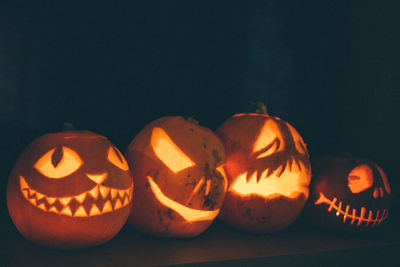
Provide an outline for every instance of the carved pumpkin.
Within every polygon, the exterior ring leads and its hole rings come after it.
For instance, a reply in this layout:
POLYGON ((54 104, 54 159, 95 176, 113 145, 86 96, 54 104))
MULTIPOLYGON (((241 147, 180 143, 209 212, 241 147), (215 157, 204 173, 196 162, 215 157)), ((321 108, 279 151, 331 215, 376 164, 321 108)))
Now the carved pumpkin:
POLYGON ((64 132, 47 134, 33 141, 23 152, 11 172, 7 189, 7 203, 10 216, 16 227, 24 237, 33 242, 52 247, 65 248, 77 248, 96 245, 107 241, 117 234, 126 221, 130 211, 133 187, 133 183, 127 162, 118 150, 107 138, 88 131, 68 131, 64 132))
POLYGON ((296 130, 289 124, 281 119, 264 114, 248 113, 250 114, 237 114, 223 123, 217 131, 226 149, 227 163, 224 168, 228 179, 228 188, 224 202, 219 218, 229 224, 246 231, 255 232, 271 232, 280 230, 290 225, 299 215, 307 199, 309 191, 310 171, 309 156, 304 142, 296 130))
POLYGON ((131 142, 126 152, 127 161, 134 171, 133 176, 135 184, 135 194, 133 198, 133 205, 131 214, 128 220, 135 228, 153 235, 173 237, 190 237, 198 235, 210 225, 218 213, 224 197, 227 183, 222 166, 225 162, 225 155, 223 146, 217 136, 211 130, 188 121, 180 117, 163 117, 146 126, 131 142))
POLYGON ((312 163, 314 172, 312 181, 310 198, 307 207, 307 217, 323 227, 350 230, 355 230, 370 229, 379 226, 388 216, 390 202, 389 197, 391 192, 388 180, 383 170, 373 162, 366 160, 350 158, 322 158, 312 163))

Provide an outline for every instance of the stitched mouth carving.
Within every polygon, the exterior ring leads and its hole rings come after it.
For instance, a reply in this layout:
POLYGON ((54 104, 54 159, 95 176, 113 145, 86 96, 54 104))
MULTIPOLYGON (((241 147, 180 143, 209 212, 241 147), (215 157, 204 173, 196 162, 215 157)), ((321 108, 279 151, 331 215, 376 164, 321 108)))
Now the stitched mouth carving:
POLYGON ((20 188, 24 198, 36 207, 44 211, 72 217, 87 217, 100 215, 120 209, 128 205, 132 199, 133 185, 132 185, 127 189, 122 190, 109 187, 98 184, 91 189, 75 196, 59 197, 49 197, 31 188, 28 184, 23 176, 20 176, 20 188))
POLYGON ((336 211, 336 216, 340 216, 343 215, 343 223, 346 223, 347 219, 349 219, 349 222, 352 224, 356 223, 356 226, 359 226, 364 223, 364 226, 369 227, 374 227, 380 224, 384 220, 388 217, 388 210, 383 208, 383 211, 377 210, 374 217, 374 211, 369 210, 368 217, 366 217, 367 213, 367 209, 365 207, 361 207, 360 211, 358 213, 356 208, 350 209, 350 206, 348 205, 342 209, 343 203, 340 201, 336 206, 337 198, 333 198, 333 200, 331 200, 325 196, 321 191, 320 193, 319 199, 313 204, 317 205, 326 204, 328 205, 328 212, 331 212, 332 210, 336 211), (351 214, 350 212, 351 209, 351 214))

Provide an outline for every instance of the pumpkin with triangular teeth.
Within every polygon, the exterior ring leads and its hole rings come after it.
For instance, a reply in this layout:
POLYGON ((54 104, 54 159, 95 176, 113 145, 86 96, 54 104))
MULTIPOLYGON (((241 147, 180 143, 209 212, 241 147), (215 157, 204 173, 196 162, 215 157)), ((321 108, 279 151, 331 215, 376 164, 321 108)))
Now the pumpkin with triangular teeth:
POLYGON ((130 211, 133 188, 133 183, 127 162, 119 151, 107 138, 88 131, 67 131, 63 132, 47 134, 33 141, 23 152, 11 171, 7 191, 7 204, 10 216, 16 227, 22 235, 33 242, 56 248, 77 248, 97 245, 107 241, 117 234, 126 221, 130 211))
POLYGON ((235 115, 226 121, 217 129, 217 133, 226 148, 227 163, 224 168, 228 179, 228 190, 219 217, 223 221, 233 226, 246 231, 260 233, 277 231, 287 227, 296 220, 303 208, 309 193, 309 185, 311 173, 308 152, 301 136, 290 124, 278 118, 264 114, 248 113, 235 115))

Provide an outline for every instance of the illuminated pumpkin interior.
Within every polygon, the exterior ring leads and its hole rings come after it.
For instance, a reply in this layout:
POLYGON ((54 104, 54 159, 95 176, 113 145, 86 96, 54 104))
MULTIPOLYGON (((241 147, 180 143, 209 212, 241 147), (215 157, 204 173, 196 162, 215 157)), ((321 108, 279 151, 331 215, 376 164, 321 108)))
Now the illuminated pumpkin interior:
MULTIPOLYGON (((34 206, 45 212, 50 212, 59 215, 74 217, 86 217, 95 216, 114 211, 124 207, 129 204, 132 198, 133 184, 128 188, 124 189, 111 188, 102 184, 107 178, 108 172, 96 174, 86 173, 86 177, 96 184, 93 188, 77 195, 70 196, 50 197, 42 193, 37 189, 31 187, 23 176, 19 175, 20 189, 23 196, 28 201, 34 206)), ((77 171, 83 163, 84 163, 76 152, 70 148, 63 146, 60 148, 54 148, 45 153, 33 166, 45 177, 52 179, 58 179, 63 178, 77 171)), ((109 147, 107 159, 114 165, 123 170, 128 171, 128 166, 125 160, 116 148, 109 147)))
MULTIPOLYGON (((212 181, 203 177, 201 177, 195 186, 190 195, 184 204, 179 203, 171 199, 165 195, 154 180, 149 176, 147 176, 152 191, 157 200, 165 206, 175 211, 183 217, 186 221, 190 223, 198 221, 212 220, 217 216, 219 209, 210 211, 194 209, 184 206, 190 203, 192 199, 199 191, 203 186, 205 196, 209 195, 212 185, 212 181)), ((155 154, 172 172, 176 173, 185 169, 196 165, 170 138, 166 132, 162 128, 154 127, 152 131, 151 140, 151 146, 155 154)), ((227 183, 225 173, 221 167, 216 168, 225 179, 225 188, 227 183)))
POLYGON ((337 217, 343 216, 343 223, 346 223, 346 221, 351 224, 353 224, 357 227, 363 225, 366 227, 374 227, 380 224, 384 220, 388 217, 388 209, 379 210, 373 211, 375 210, 369 210, 368 211, 366 207, 362 207, 358 210, 350 207, 350 205, 344 205, 341 200, 337 203, 338 199, 336 197, 331 200, 325 196, 321 191, 319 197, 320 198, 313 204, 317 205, 321 205, 326 204, 328 212, 334 211, 337 217))
POLYGON ((295 198, 299 196, 299 194, 304 194, 307 198, 309 193, 308 189, 307 174, 304 167, 300 170, 297 165, 293 165, 291 169, 284 171, 279 177, 278 174, 281 170, 276 170, 271 176, 267 176, 268 169, 261 174, 261 179, 257 180, 257 173, 252 174, 248 180, 247 176, 247 172, 240 174, 233 184, 231 190, 242 196, 251 195, 258 195, 267 198, 272 198, 282 196, 290 198, 295 198))
POLYGON ((34 165, 34 166, 40 173, 49 178, 55 179, 62 178, 71 174, 77 170, 83 163, 81 159, 77 153, 73 150, 65 146, 62 146, 62 151, 58 150, 54 148, 43 155, 34 165), (61 157, 58 162, 54 160, 55 156, 61 157))
MULTIPOLYGON (((190 223, 199 221, 212 220, 218 215, 219 209, 210 211, 202 210, 195 209, 189 208, 169 198, 165 195, 163 193, 156 183, 153 180, 150 176, 146 176, 150 185, 152 191, 157 200, 164 205, 169 208, 175 211, 181 216, 188 222, 190 223)), ((199 180, 203 181, 204 184, 204 180, 199 180)))
MULTIPOLYGON (((257 162, 258 166, 263 166, 252 170, 239 174, 229 190, 231 190, 242 196, 251 195, 257 195, 266 198, 274 198, 282 196, 289 198, 295 198, 303 193, 307 199, 309 192, 308 188, 309 180, 309 173, 304 164, 297 156, 301 154, 301 157, 305 157, 306 150, 301 138, 295 129, 285 122, 285 124, 288 128, 286 135, 291 135, 294 144, 293 148, 298 154, 291 155, 290 152, 285 151, 285 139, 287 142, 290 137, 284 138, 277 122, 271 119, 266 121, 254 143, 252 153, 249 160, 251 165, 257 162), (273 156, 277 153, 280 153, 280 159, 275 159, 274 164, 268 163, 268 158, 273 156)), ((278 122, 284 123, 282 120, 278 122)))
MULTIPOLYGON (((132 197, 133 186, 132 185, 127 189, 120 189, 112 188, 99 184, 95 185, 92 189, 75 196, 49 197, 30 187, 23 176, 20 176, 20 188, 24 198, 30 202, 31 204, 45 212, 50 212, 61 215, 76 217, 86 217, 99 215, 117 210, 128 205, 132 197)), ((87 174, 88 178, 94 181, 97 179, 99 181, 103 181, 106 175, 91 175, 87 174)))
POLYGON ((195 165, 195 163, 174 143, 167 134, 164 130, 158 127, 154 127, 152 132, 151 139, 151 145, 154 151, 157 156, 169 169, 175 173, 187 168, 195 165))
POLYGON ((258 156, 257 154, 257 158, 262 158, 278 151, 278 149, 282 150, 279 146, 279 142, 282 138, 280 134, 279 133, 279 129, 277 125, 274 121, 270 120, 268 120, 264 125, 253 147, 253 153, 263 150, 258 156))
POLYGON ((348 186, 350 189, 352 193, 359 193, 366 190, 372 186, 373 184, 373 172, 371 168, 367 165, 360 165, 355 168, 349 173, 348 178, 348 186))
POLYGON ((108 151, 108 153, 107 157, 108 161, 115 165, 117 167, 125 171, 128 171, 129 169, 129 168, 128 164, 125 159, 122 155, 119 150, 114 147, 110 147, 108 151))

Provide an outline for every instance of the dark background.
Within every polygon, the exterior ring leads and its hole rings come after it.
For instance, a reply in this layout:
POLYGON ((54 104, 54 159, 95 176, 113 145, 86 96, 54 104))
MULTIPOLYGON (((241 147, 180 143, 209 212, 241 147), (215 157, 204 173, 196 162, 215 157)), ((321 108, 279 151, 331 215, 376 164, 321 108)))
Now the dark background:
POLYGON ((51 2, 16 1, 0 3, 0 120, 2 140, 0 149, 1 205, 1 222, 8 226, 2 228, 15 230, 9 220, 5 203, 5 192, 9 172, 21 151, 31 140, 45 133, 59 130, 65 121, 73 123, 77 129, 88 129, 106 136, 123 151, 135 135, 147 124, 156 118, 168 115, 192 116, 205 126, 214 130, 226 119, 235 113, 253 111, 252 101, 263 101, 271 114, 282 118, 291 123, 302 135, 308 146, 312 158, 324 155, 351 155, 374 160, 387 172, 392 188, 394 209, 399 208, 400 174, 399 154, 400 76, 400 6, 396 1, 142 1, 116 1, 72 4, 65 1, 51 2))

